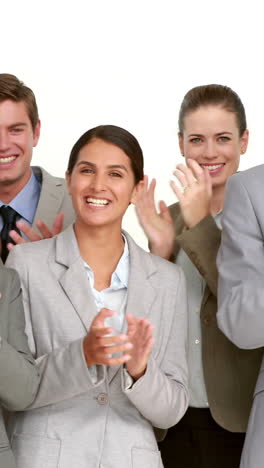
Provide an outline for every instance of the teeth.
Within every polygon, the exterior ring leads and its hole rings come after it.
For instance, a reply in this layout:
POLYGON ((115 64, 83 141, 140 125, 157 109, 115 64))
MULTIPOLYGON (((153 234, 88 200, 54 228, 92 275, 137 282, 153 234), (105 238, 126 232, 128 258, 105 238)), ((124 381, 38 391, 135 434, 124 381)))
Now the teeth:
POLYGON ((103 199, 96 199, 92 198, 88 198, 86 199, 87 203, 92 204, 97 206, 101 206, 106 205, 109 203, 107 200, 103 199))
POLYGON ((0 156, 0 163, 8 163, 13 161, 17 158, 15 156, 11 156, 9 157, 3 157, 1 158, 0 156))
POLYGON ((214 170, 223 166, 223 164, 218 164, 214 165, 201 165, 201 167, 206 168, 209 170, 214 170))

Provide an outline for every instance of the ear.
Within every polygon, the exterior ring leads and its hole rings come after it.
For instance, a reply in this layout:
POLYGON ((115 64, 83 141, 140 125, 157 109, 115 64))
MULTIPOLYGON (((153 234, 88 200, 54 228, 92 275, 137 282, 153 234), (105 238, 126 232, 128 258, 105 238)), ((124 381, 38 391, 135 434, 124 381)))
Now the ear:
POLYGON ((142 180, 138 182, 133 189, 133 191, 130 199, 130 203, 135 204, 136 204, 137 201, 144 187, 144 180, 142 180))
POLYGON ((178 136, 178 140, 181 153, 181 154, 184 158, 184 144, 182 132, 181 134, 179 131, 178 136))
POLYGON ((38 121, 35 128, 33 132, 33 147, 36 147, 38 143, 40 135, 40 133, 41 123, 39 119, 38 121))
POLYGON ((244 154, 246 152, 248 144, 249 138, 249 131, 246 129, 240 139, 241 143, 241 154, 244 154))
POLYGON ((71 194, 71 174, 67 171, 66 170, 65 177, 67 185, 67 189, 70 196, 71 194))

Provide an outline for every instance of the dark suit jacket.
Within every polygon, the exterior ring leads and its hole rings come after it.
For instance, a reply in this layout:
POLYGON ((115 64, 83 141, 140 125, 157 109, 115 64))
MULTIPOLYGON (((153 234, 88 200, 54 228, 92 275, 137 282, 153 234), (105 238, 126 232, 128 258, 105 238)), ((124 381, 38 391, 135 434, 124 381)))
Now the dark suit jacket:
POLYGON ((0 267, 0 467, 7 468, 15 468, 15 462, 11 452, 4 424, 3 407, 12 410, 20 410, 24 409, 33 401, 39 385, 39 374, 29 350, 26 336, 24 331, 25 325, 20 285, 17 273, 13 270, 4 267, 0 267))
POLYGON ((186 229, 180 212, 179 204, 176 203, 169 208, 175 224, 176 232, 174 257, 170 260, 175 261, 180 248, 184 250, 204 278, 207 284, 202 302, 201 311, 202 345, 202 355, 205 381, 210 410, 215 421, 224 428, 233 432, 245 432, 246 430, 256 382, 263 354, 263 349, 251 350, 242 350, 232 344, 218 328, 216 319, 217 305, 217 287, 218 275, 216 265, 216 256, 220 245, 221 233, 212 216, 208 216, 192 229, 186 229))

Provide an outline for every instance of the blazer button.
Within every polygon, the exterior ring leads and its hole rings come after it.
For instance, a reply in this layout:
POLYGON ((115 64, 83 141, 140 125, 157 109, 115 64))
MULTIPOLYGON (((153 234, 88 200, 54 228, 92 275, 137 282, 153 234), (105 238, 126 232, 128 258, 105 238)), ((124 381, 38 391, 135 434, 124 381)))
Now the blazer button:
POLYGON ((101 393, 97 396, 97 400, 100 405, 104 405, 108 403, 108 395, 105 393, 101 393))

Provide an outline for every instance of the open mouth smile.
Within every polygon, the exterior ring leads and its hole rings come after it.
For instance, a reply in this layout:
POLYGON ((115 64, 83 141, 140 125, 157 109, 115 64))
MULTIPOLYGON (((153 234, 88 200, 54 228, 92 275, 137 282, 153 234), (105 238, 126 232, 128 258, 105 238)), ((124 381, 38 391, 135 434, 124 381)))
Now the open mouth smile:
POLYGON ((108 200, 104 199, 99 199, 89 197, 85 199, 87 200, 86 201, 89 205, 96 206, 100 206, 100 207, 108 205, 110 202, 108 200))

